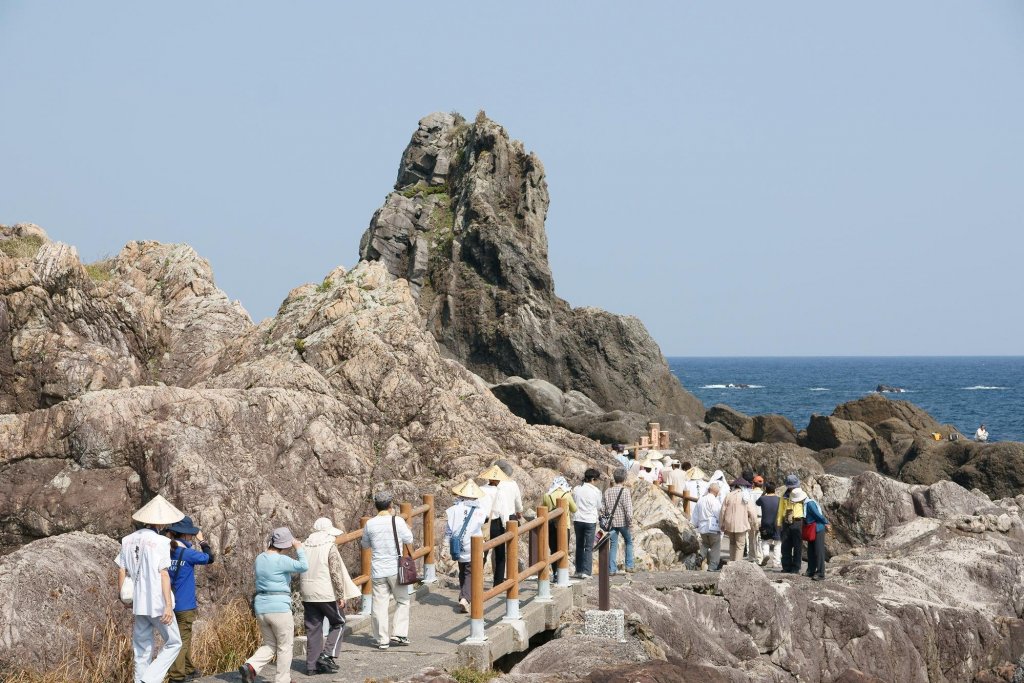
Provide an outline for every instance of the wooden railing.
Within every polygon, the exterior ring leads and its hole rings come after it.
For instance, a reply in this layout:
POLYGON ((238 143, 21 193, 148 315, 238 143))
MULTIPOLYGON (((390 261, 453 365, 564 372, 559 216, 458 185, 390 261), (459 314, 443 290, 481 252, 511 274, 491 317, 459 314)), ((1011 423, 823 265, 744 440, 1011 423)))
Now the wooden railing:
MULTIPOLYGON (((422 583, 431 583, 436 581, 435 559, 435 525, 434 495, 424 493, 421 505, 414 508, 407 501, 400 504, 400 516, 412 527, 412 518, 422 516, 422 544, 418 547, 405 546, 402 552, 410 552, 414 559, 424 558, 422 578, 422 583)), ((370 578, 372 550, 368 548, 361 548, 360 557, 360 574, 351 578, 356 586, 360 587, 362 595, 361 613, 368 616, 371 610, 372 582, 370 578)), ((337 542, 339 546, 362 539, 365 526, 372 517, 362 517, 360 521, 360 529, 344 534, 337 542)))
POLYGON ((556 510, 551 511, 545 506, 536 507, 536 518, 520 526, 516 520, 509 520, 504 533, 487 541, 480 535, 471 537, 471 584, 470 635, 466 642, 477 642, 486 640, 484 629, 484 604, 500 594, 505 593, 505 620, 520 620, 519 601, 519 583, 535 575, 539 576, 536 602, 551 602, 550 582, 552 565, 557 565, 556 586, 567 586, 569 581, 568 523, 569 519, 568 501, 560 499, 556 510), (501 545, 505 545, 506 580, 485 591, 483 570, 485 553, 501 545), (537 561, 522 571, 519 571, 519 537, 528 534, 536 534, 536 549, 537 561), (551 553, 549 546, 549 521, 557 520, 556 540, 556 552, 551 553))

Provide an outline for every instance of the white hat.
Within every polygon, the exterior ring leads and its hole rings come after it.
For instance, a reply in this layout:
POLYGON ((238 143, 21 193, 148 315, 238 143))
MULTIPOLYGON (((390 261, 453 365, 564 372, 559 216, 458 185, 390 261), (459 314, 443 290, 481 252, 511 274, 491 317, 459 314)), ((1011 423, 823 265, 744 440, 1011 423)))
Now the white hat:
POLYGON ((789 494, 789 500, 794 503, 801 503, 807 499, 807 494, 800 488, 798 487, 791 490, 789 494))
POLYGON ((661 451, 652 449, 648 451, 646 455, 647 459, 652 460, 658 460, 663 459, 664 455, 661 451))
POLYGON ((182 520, 186 515, 164 499, 161 495, 157 495, 145 505, 132 515, 132 519, 143 524, 162 526, 170 525, 182 520))
POLYGON ((664 463, 666 467, 670 468, 674 465, 679 463, 679 461, 675 459, 670 457, 666 457, 664 460, 664 463))
POLYGON ((344 532, 340 529, 334 526, 332 521, 329 518, 323 517, 316 520, 313 525, 313 530, 317 532, 324 532, 332 536, 338 536, 343 535, 344 532))

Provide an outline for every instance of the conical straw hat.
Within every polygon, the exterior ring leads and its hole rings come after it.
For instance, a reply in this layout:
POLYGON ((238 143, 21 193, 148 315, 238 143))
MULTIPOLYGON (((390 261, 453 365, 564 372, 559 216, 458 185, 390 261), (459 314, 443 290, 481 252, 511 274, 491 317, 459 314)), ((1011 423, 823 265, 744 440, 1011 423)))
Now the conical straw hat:
POLYGON ((158 495, 132 515, 132 519, 143 524, 156 525, 168 525, 173 524, 183 519, 185 515, 160 495, 158 495))
POLYGON ((646 455, 646 458, 650 460, 658 460, 663 459, 664 455, 661 451, 657 450, 649 450, 646 455))
POLYGON ((471 479, 469 479, 464 482, 452 488, 452 492, 456 495, 464 498, 475 499, 483 498, 484 494, 480 487, 471 479))
POLYGON ((506 481, 510 479, 497 465, 493 465, 478 476, 479 479, 489 480, 506 481))
POLYGON ((707 480, 708 476, 703 470, 696 466, 695 466, 687 472, 688 478, 694 480, 707 480))

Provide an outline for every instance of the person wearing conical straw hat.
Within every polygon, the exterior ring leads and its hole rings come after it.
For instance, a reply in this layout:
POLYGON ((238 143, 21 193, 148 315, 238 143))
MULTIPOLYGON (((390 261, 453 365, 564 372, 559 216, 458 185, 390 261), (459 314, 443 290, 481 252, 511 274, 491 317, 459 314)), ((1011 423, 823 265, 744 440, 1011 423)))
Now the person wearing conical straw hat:
POLYGON ((654 470, 654 463, 650 460, 644 460, 639 463, 640 470, 637 475, 640 480, 650 483, 655 483, 657 476, 654 470))
MULTIPOLYGON (((483 506, 489 510, 489 537, 494 538, 504 533, 510 518, 521 519, 524 510, 520 486, 511 479, 512 467, 506 460, 498 460, 494 465, 480 474, 478 478, 486 480, 487 484, 481 488, 487 497, 488 503, 483 506)), ((506 557, 505 545, 495 546, 492 557, 493 585, 497 585, 505 581, 506 557)))
POLYGON ((118 567, 118 590, 121 595, 127 594, 126 583, 130 578, 132 591, 131 602, 134 618, 132 641, 134 656, 134 679, 136 683, 162 683, 182 647, 180 635, 173 611, 174 606, 169 570, 171 566, 170 539, 159 533, 166 527, 182 520, 185 514, 158 495, 132 515, 137 530, 122 539, 120 552, 116 560, 118 567), (158 632, 164 644, 156 658, 152 658, 154 638, 158 632))
POLYGON ((451 489, 456 497, 454 504, 445 511, 446 523, 444 542, 452 559, 458 563, 460 594, 459 602, 461 611, 469 613, 471 595, 471 569, 470 538, 483 534, 483 527, 487 520, 487 512, 480 504, 485 497, 483 490, 470 478, 451 489))

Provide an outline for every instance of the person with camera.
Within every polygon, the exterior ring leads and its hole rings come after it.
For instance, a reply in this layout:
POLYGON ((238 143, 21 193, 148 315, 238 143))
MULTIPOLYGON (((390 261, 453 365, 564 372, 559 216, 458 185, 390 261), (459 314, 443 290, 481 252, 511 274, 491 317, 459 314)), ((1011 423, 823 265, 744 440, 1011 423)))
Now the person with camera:
POLYGON ((166 528, 165 534, 171 539, 171 567, 169 572, 175 605, 174 612, 180 635, 182 646, 174 663, 168 673, 170 683, 180 683, 190 678, 202 677, 202 672, 197 671, 192 662, 190 654, 192 630, 197 614, 196 584, 194 566, 213 564, 215 555, 209 544, 205 541, 201 529, 195 525, 190 516, 185 516, 179 521, 166 528), (199 544, 200 551, 193 548, 193 541, 199 544))

